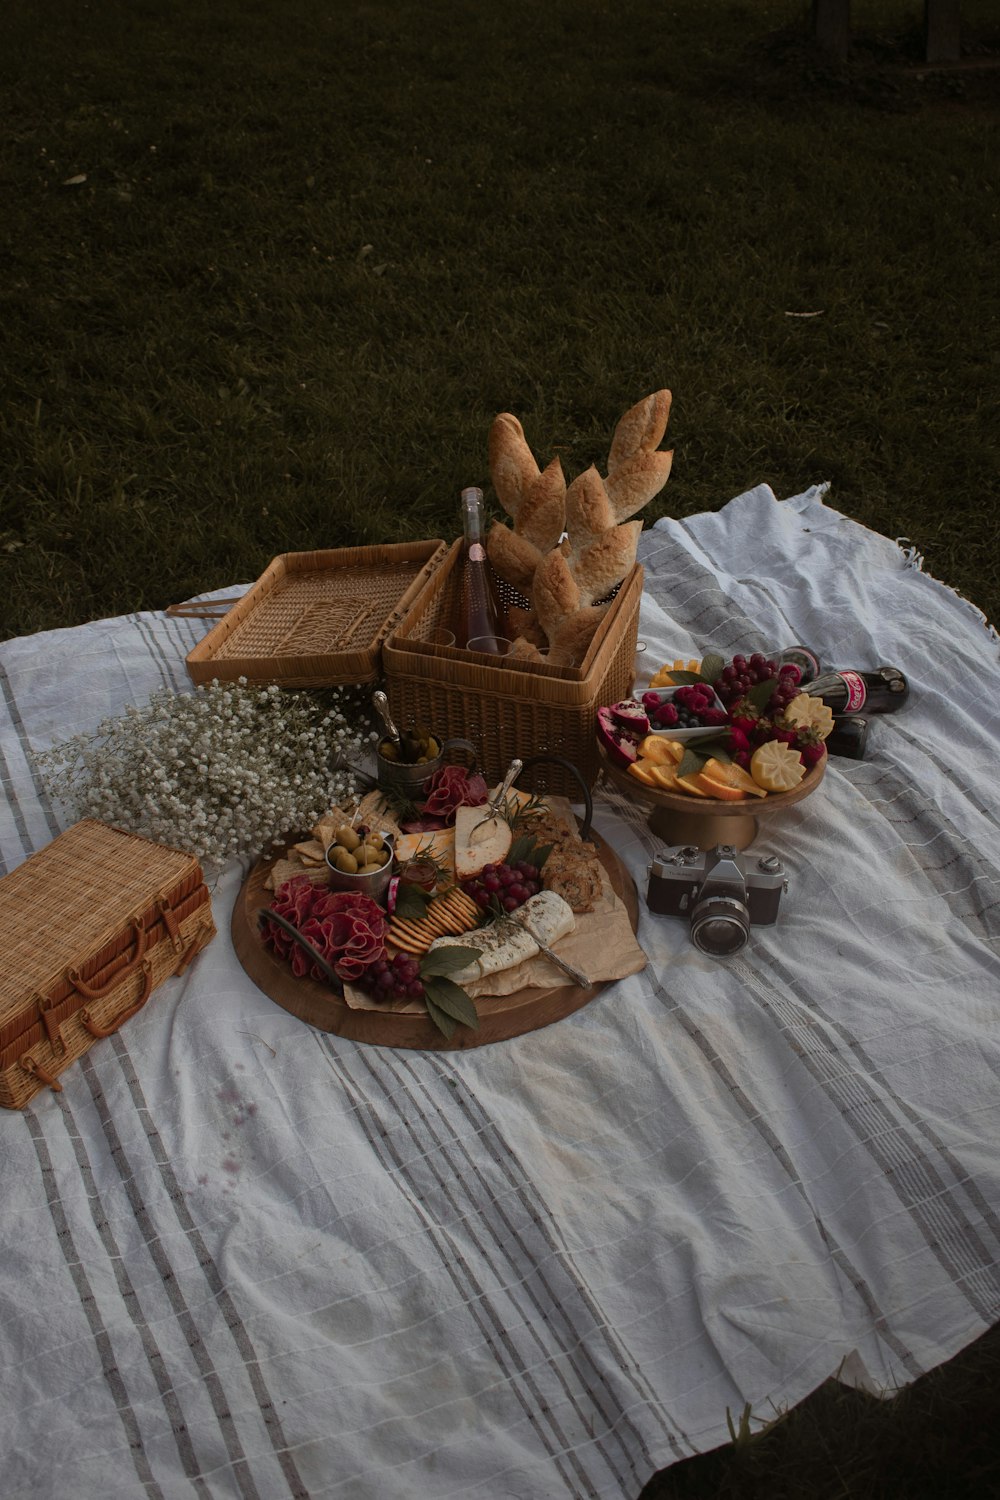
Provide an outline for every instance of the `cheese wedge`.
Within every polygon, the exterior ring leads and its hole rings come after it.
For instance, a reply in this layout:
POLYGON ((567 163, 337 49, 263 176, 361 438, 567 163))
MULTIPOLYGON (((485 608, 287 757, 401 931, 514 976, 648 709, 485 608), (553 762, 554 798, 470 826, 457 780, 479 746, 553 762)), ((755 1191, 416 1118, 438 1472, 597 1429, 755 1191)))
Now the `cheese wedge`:
POLYGON ((455 874, 458 882, 477 876, 486 865, 504 863, 513 841, 513 835, 509 824, 501 817, 489 817, 485 807, 468 808, 462 806, 456 811, 455 831, 455 874))

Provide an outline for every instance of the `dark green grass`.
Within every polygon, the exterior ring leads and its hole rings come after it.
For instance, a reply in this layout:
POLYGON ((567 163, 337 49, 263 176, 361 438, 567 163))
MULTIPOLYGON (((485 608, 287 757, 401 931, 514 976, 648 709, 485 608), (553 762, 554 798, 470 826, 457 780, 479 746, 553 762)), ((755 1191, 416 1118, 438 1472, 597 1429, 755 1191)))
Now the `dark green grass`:
MULTIPOLYGON (((602 0, 470 4, 300 0, 71 4, 15 0, 0 25, 4 151, 0 264, 4 352, 0 417, 0 635, 180 600, 196 590, 254 578, 278 550, 455 533, 458 487, 486 479, 486 431, 497 410, 515 410, 541 458, 559 450, 570 473, 604 456, 618 414, 660 384, 673 388, 674 476, 646 517, 710 509, 761 480, 784 496, 829 478, 832 504, 882 532, 911 537, 933 570, 996 617, 997 226, 995 87, 959 97, 939 80, 866 91, 768 40, 801 20, 799 3, 604 4, 602 0)), ((859 19, 884 18, 884 55, 907 60, 905 14, 867 5, 859 19)), ((864 53, 864 79, 889 76, 864 53)))
POLYGON ((825 1500, 994 1500, 1000 1492, 1000 1329, 994 1328, 948 1363, 886 1400, 828 1381, 790 1413, 779 1416, 759 1432, 745 1422, 734 1443, 661 1471, 643 1488, 640 1500, 825 1500))

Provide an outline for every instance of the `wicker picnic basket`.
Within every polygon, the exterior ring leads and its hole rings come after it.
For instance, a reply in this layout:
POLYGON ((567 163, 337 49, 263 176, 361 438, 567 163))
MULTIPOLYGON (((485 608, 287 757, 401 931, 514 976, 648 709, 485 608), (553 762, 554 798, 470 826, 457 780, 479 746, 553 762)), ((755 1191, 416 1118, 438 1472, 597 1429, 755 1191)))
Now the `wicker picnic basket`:
POLYGON ((209 894, 195 857, 90 819, 78 822, 0 880, 0 1106, 19 1110, 45 1085, 60 1091, 59 1075, 100 1039, 111 1035, 146 1003, 153 990, 166 978, 181 973, 215 933, 209 894))
MULTIPOLYGON (((403 620, 388 636, 381 652, 386 690, 394 717, 401 724, 424 722, 443 737, 462 736, 479 748, 481 767, 489 780, 500 780, 513 757, 559 756, 575 765, 589 788, 594 784, 600 769, 596 736, 596 708, 625 698, 632 691, 643 575, 641 565, 634 565, 618 589, 580 665, 568 669, 530 662, 504 663, 450 646, 438 646, 427 639, 437 626, 446 626, 457 616, 463 543, 457 541, 420 591, 403 620)), ((553 761, 527 771, 517 784, 526 789, 577 799, 580 788, 571 772, 553 761)), ((504 602, 527 607, 528 601, 498 579, 504 602)))
POLYGON ((435 540, 281 554, 275 558, 249 591, 238 600, 192 601, 170 607, 169 614, 219 619, 186 658, 189 675, 196 684, 244 678, 298 689, 374 682, 379 677, 381 646, 447 552, 446 542, 435 540))

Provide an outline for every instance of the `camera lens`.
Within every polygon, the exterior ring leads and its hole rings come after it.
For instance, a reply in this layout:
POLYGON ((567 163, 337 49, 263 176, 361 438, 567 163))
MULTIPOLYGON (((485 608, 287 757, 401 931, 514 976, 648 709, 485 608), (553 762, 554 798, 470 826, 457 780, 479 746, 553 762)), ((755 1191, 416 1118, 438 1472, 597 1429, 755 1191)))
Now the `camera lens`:
POLYGON ((702 951, 714 957, 729 956, 739 951, 748 942, 750 925, 748 910, 744 903, 734 898, 722 896, 708 896, 693 907, 690 921, 692 942, 702 951))

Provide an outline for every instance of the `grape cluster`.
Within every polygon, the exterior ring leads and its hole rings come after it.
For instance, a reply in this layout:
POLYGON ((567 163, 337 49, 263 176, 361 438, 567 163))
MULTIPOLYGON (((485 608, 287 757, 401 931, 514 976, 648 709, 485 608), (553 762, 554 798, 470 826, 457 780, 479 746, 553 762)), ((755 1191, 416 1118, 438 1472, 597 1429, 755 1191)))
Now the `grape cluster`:
POLYGON ((528 861, 521 861, 512 865, 504 863, 486 865, 480 873, 461 882, 461 888, 483 911, 498 910, 508 912, 514 911, 542 889, 538 868, 528 861))
POLYGON ((642 702, 654 726, 659 729, 687 729, 722 725, 727 722, 728 714, 715 706, 715 697, 711 688, 704 684, 689 684, 677 688, 669 700, 663 700, 654 692, 647 692, 643 697, 642 702))
POLYGON ((725 667, 714 685, 717 694, 727 709, 732 710, 756 684, 777 678, 777 683, 768 702, 767 713, 772 716, 780 714, 798 694, 801 672, 795 664, 787 663, 779 667, 760 653, 754 653, 748 658, 742 655, 735 655, 730 664, 725 667))
POLYGON ((370 966, 355 983, 379 1001, 423 999, 425 993, 417 959, 399 951, 392 960, 383 959, 370 966))

